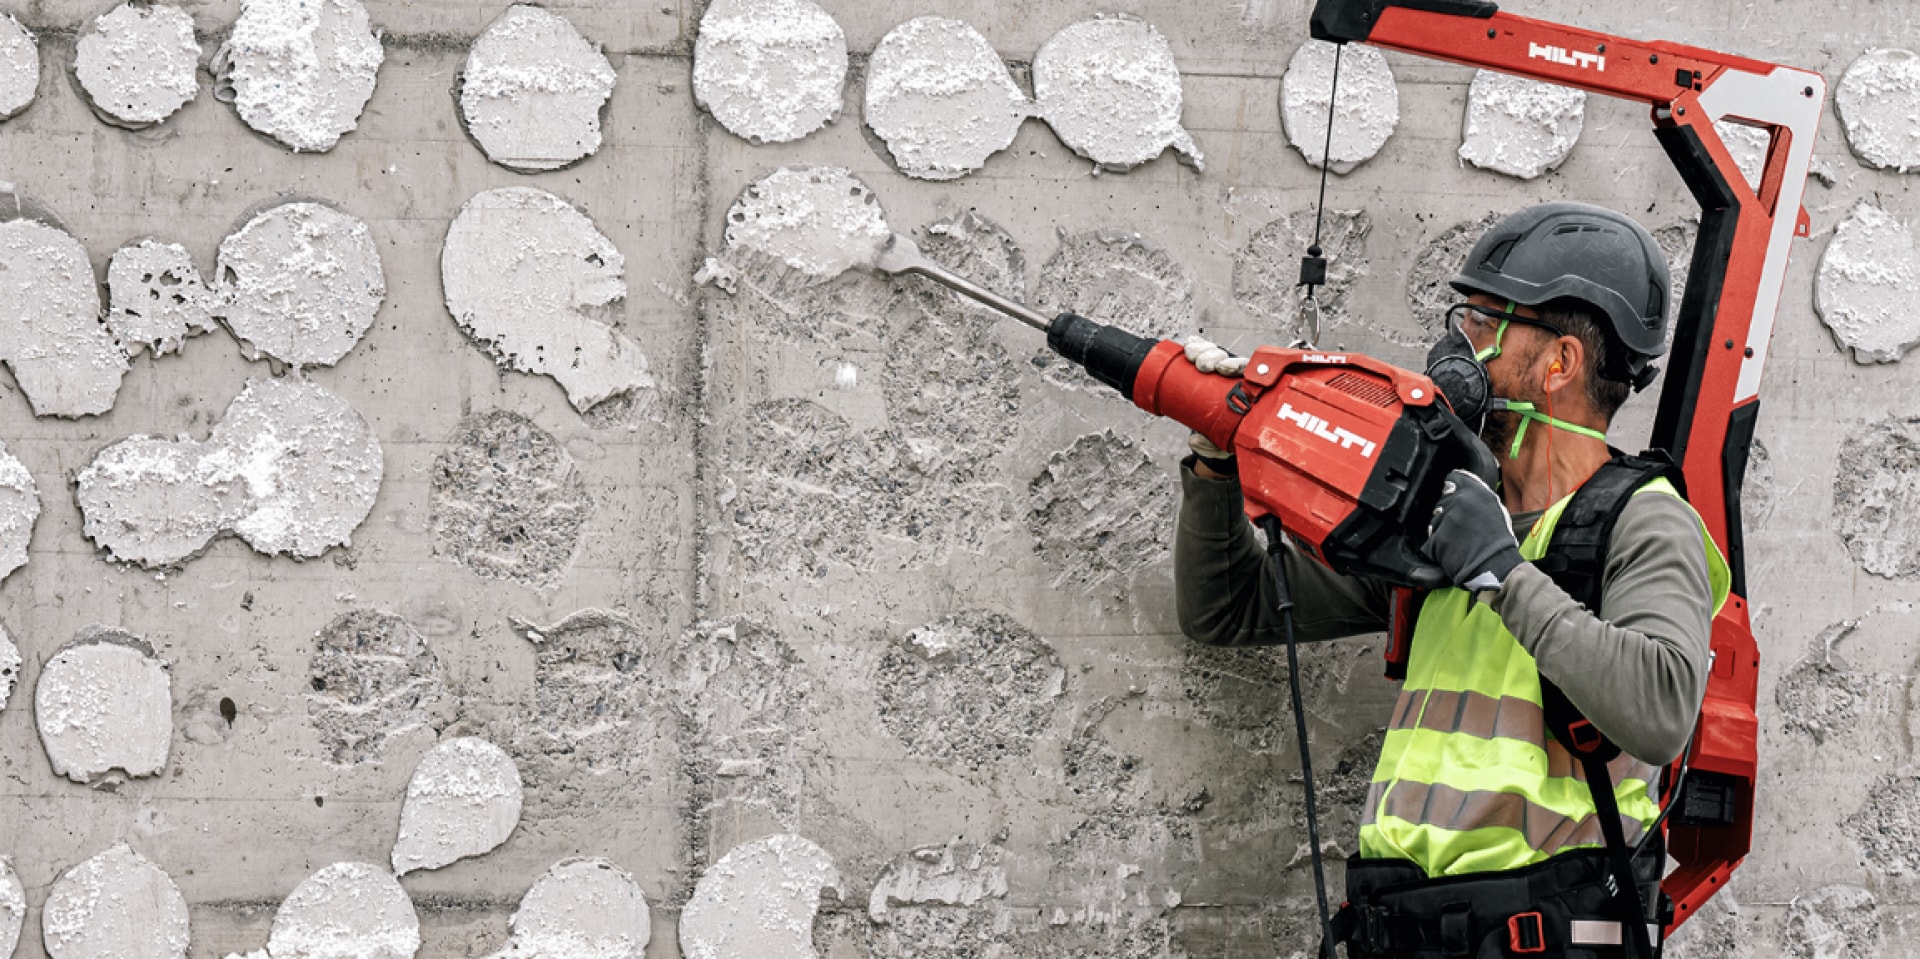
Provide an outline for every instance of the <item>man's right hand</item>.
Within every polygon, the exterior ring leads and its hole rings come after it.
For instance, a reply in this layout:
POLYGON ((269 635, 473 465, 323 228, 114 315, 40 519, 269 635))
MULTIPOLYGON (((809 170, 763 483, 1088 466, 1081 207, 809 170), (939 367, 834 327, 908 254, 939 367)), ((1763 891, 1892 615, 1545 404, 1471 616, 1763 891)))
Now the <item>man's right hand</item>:
POLYGON ((1237 357, 1211 341, 1197 336, 1190 336, 1183 341, 1186 357, 1200 372, 1232 377, 1241 376, 1248 361, 1247 357, 1237 357))

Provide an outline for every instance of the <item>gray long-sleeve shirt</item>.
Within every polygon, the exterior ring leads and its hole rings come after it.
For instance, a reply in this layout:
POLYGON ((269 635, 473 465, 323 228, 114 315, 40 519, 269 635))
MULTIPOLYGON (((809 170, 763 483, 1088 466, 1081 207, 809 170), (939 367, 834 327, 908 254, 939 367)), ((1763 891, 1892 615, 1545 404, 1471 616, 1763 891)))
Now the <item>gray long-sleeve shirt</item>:
MULTIPOLYGON (((1542 675, 1556 684, 1592 723, 1628 753, 1648 763, 1663 764, 1677 756, 1689 740, 1703 699, 1709 666, 1712 591, 1699 521, 1686 504, 1671 495, 1635 495, 1625 507, 1609 539, 1599 616, 1592 614, 1531 563, 1516 568, 1492 600, 1492 608, 1537 663, 1542 675)), ((1175 543, 1176 600, 1181 628, 1194 641, 1227 646, 1284 642, 1266 555, 1245 516, 1239 481, 1203 479, 1182 465, 1183 497, 1175 543)), ((1381 582, 1338 574, 1289 548, 1284 558, 1294 601, 1297 640, 1320 641, 1386 629, 1390 589, 1381 582)), ((1538 511, 1512 515, 1514 527, 1523 536, 1541 516, 1538 511)))

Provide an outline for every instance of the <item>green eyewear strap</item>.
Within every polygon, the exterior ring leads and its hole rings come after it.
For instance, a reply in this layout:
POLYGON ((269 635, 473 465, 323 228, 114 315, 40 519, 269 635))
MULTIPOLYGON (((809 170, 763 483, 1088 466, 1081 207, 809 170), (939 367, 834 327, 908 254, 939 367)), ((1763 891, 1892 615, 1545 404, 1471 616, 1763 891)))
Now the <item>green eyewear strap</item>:
MULTIPOLYGON (((1538 411, 1536 404, 1530 402, 1499 400, 1500 408, 1512 412, 1521 417, 1521 422, 1516 430, 1509 454, 1509 459, 1517 459, 1528 429, 1532 422, 1539 421, 1547 426, 1605 441, 1605 433, 1552 417, 1538 411)), ((1476 360, 1483 364, 1500 355, 1502 351, 1501 342, 1512 319, 1511 315, 1502 317, 1492 345, 1476 353, 1476 360)), ((1517 305, 1509 300, 1504 313, 1512 314, 1517 305)), ((1557 333, 1558 329, 1546 324, 1538 324, 1557 333)))

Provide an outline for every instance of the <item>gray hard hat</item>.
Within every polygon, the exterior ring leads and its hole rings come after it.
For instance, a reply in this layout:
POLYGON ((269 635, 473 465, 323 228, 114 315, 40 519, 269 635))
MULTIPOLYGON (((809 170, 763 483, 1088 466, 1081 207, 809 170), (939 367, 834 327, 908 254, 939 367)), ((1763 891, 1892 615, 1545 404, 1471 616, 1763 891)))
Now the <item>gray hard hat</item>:
POLYGON ((1665 258, 1650 234, 1633 219, 1602 207, 1572 202, 1550 202, 1527 207, 1497 222, 1477 241, 1451 286, 1463 294, 1483 293, 1533 308, 1564 297, 1580 300, 1604 315, 1621 355, 1600 372, 1603 377, 1642 385, 1650 377, 1648 360, 1665 352, 1670 277, 1665 258))

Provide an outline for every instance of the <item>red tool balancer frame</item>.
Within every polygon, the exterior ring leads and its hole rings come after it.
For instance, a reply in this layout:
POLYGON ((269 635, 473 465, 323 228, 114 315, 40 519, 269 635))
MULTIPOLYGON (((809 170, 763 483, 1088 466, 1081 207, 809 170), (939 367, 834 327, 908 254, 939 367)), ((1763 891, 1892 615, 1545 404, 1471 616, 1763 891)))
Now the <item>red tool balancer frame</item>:
POLYGON ((1311 20, 1315 39, 1362 43, 1549 82, 1650 105, 1652 130, 1701 208, 1701 220, 1650 445, 1667 450, 1684 469, 1690 501, 1731 563, 1732 594, 1712 623, 1712 664, 1699 726, 1690 750, 1687 795, 1663 797, 1679 804, 1667 824, 1667 848, 1679 865, 1662 883, 1674 909, 1664 923, 1670 933, 1724 885, 1751 847, 1758 724, 1755 711, 1759 659, 1749 615, 1739 499, 1758 411, 1758 391, 1792 241, 1810 234, 1802 200, 1827 86, 1819 73, 1673 43, 1641 41, 1508 14, 1477 0, 1320 0, 1311 20), (1735 121, 1770 133, 1760 187, 1752 189, 1714 128, 1714 121, 1735 121))

